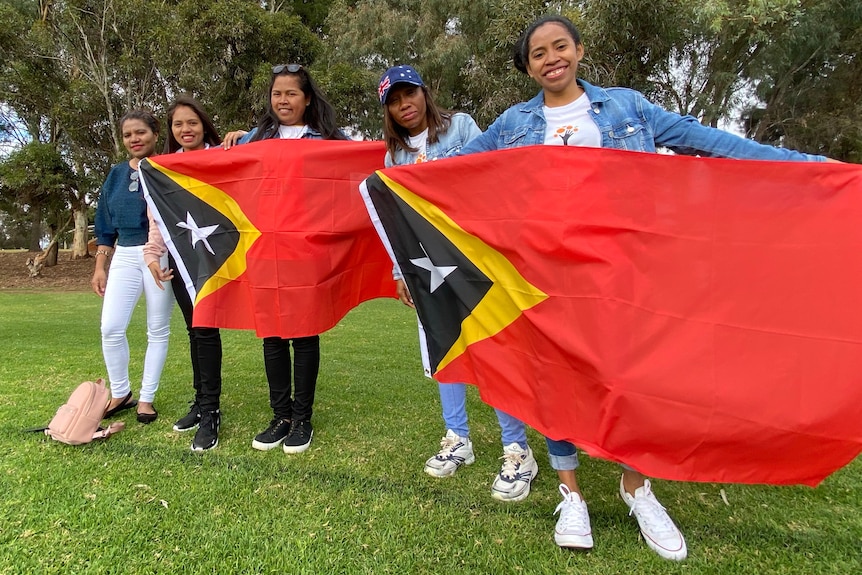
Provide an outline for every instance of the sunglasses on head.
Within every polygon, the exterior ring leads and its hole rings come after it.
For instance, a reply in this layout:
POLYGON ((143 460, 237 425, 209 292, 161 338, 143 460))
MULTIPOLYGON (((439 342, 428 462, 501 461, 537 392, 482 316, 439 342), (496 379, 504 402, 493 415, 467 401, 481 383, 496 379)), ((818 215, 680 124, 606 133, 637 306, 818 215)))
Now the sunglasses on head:
POLYGON ((276 75, 286 71, 290 73, 297 73, 304 67, 299 64, 283 64, 272 67, 272 73, 276 75))

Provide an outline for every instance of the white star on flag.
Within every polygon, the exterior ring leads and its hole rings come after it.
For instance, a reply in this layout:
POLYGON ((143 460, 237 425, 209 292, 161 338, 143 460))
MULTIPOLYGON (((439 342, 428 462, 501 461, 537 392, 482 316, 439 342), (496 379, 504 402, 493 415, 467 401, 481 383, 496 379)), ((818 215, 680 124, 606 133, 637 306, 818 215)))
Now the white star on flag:
POLYGON ((425 254, 424 258, 411 259, 410 262, 416 266, 430 272, 430 293, 432 293, 444 283, 446 277, 456 270, 458 266, 438 266, 434 265, 423 246, 420 242, 420 246, 425 254))
POLYGON ((219 226, 217 225, 206 226, 202 228, 197 225, 192 215, 187 211, 187 218, 186 222, 178 222, 176 225, 181 228, 188 229, 191 233, 190 241, 193 248, 195 247, 198 241, 202 241, 207 250, 214 255, 214 251, 211 247, 207 239, 219 226))

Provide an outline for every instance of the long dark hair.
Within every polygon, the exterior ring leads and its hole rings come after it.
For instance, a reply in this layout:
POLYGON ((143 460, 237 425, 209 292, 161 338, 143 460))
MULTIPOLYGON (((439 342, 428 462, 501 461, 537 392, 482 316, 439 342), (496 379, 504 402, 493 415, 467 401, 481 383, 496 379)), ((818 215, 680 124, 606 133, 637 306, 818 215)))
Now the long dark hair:
POLYGON ((562 25, 569 33, 576 45, 582 44, 580 33, 576 26, 567 18, 561 15, 555 14, 549 14, 541 17, 534 21, 522 34, 516 42, 513 49, 513 63, 515 68, 522 73, 527 73, 529 54, 529 42, 532 35, 538 28, 547 23, 556 23, 562 25))
POLYGON ((172 126, 173 117, 176 110, 179 106, 184 106, 190 108, 198 117, 203 127, 203 142, 211 146, 218 146, 222 141, 209 116, 198 101, 192 97, 187 95, 181 95, 174 100, 169 106, 167 110, 167 136, 164 149, 164 153, 174 153, 183 147, 173 135, 172 126))
MULTIPOLYGON (((438 135, 447 131, 451 123, 451 117, 456 112, 439 107, 434 100, 429 90, 425 85, 420 87, 424 94, 426 105, 426 119, 428 126, 428 143, 435 143, 438 139, 438 135)), ((391 116, 388 105, 384 104, 384 112, 383 131, 385 144, 390 156, 394 158, 396 151, 401 148, 410 152, 417 152, 416 148, 411 147, 408 143, 409 134, 408 130, 396 122, 391 116)))
POLYGON ((292 76, 296 78, 303 93, 310 100, 303 115, 304 123, 321 134, 324 139, 345 140, 346 136, 341 132, 337 125, 334 109, 314 82, 310 75, 304 67, 300 67, 296 72, 290 72, 286 65, 277 73, 273 73, 267 94, 266 112, 257 124, 257 130, 250 141, 255 141, 273 138, 277 135, 279 127, 279 121, 272 107, 271 94, 277 76, 292 76))

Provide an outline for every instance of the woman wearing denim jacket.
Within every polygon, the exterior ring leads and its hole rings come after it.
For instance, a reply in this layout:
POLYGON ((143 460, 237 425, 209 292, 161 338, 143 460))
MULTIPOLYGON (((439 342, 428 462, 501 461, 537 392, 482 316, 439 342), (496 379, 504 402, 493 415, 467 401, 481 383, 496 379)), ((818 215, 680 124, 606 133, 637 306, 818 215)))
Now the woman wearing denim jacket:
MULTIPOLYGON (((267 451, 282 445, 284 453, 299 453, 309 449, 313 434, 311 422, 312 410, 320 361, 320 339, 318 335, 293 338, 267 337, 263 339, 263 359, 269 387, 270 403, 274 416, 268 428, 254 438, 252 445, 255 449, 267 451), (291 342, 294 353, 292 370, 290 348, 291 342), (291 397, 291 375, 293 375, 293 397, 291 397)), ((239 131, 227 133, 222 146, 227 149, 237 144, 275 138, 290 139, 347 139, 337 126, 333 109, 304 67, 298 64, 273 66, 266 112, 252 132, 239 131)))
MULTIPOLYGON (((826 158, 763 145, 701 124, 694 118, 666 111, 645 99, 640 93, 626 88, 599 88, 577 79, 577 67, 584 54, 579 32, 569 20, 556 14, 540 18, 529 26, 516 44, 513 56, 515 67, 535 80, 543 89, 530 101, 510 107, 480 136, 471 141, 461 152, 468 153, 532 145, 561 145, 602 147, 655 153, 657 147, 664 146, 678 153, 707 156, 769 160, 822 161, 826 158)), ((687 556, 687 548, 682 534, 652 493, 649 479, 624 465, 619 492, 637 520, 645 541, 656 553, 667 559, 682 560, 687 556)), ((561 513, 555 531, 555 540, 560 547, 591 548, 593 544, 588 511, 577 482, 578 453, 571 443, 547 438, 551 465, 558 473, 563 500, 555 510, 561 513)))
MULTIPOLYGON (((420 76, 411 66, 401 65, 390 68, 382 77, 377 90, 384 112, 384 138, 387 148, 385 159, 386 167, 431 161, 458 154, 463 146, 482 132, 470 115, 439 108, 420 76)), ((433 477, 450 477, 462 466, 472 464, 475 460, 472 443, 470 439, 466 403, 466 385, 462 383, 438 384, 444 422, 447 429, 441 441, 438 453, 426 461, 424 471, 433 477)), ((492 497, 502 501, 521 501, 529 495, 531 481, 536 475, 538 467, 527 441, 525 424, 500 410, 496 410, 503 444, 503 465, 492 485, 492 497)), ((404 304, 416 309, 399 270, 396 265, 393 273, 399 298, 404 304)))

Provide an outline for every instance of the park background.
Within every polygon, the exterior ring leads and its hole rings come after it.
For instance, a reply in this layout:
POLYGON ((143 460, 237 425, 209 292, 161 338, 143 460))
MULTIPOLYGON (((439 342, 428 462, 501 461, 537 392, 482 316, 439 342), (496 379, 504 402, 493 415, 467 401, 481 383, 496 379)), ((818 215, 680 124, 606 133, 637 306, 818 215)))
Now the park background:
MULTIPOLYGON (((186 411, 191 392, 187 345, 179 313, 174 316, 170 354, 156 403, 162 417, 149 427, 124 414, 129 429, 103 443, 73 449, 21 430, 46 423, 78 382, 105 375, 99 343, 99 298, 87 290, 92 267, 85 245, 100 185, 111 165, 124 158, 116 121, 131 107, 146 107, 161 115, 172 97, 189 92, 203 102, 221 132, 251 126, 263 108, 271 65, 297 61, 309 67, 340 115, 340 123, 357 137, 380 137, 381 113, 375 87, 382 71, 396 63, 415 64, 442 104, 472 113, 484 129, 505 107, 534 95, 536 88, 510 67, 509 51, 517 35, 537 16, 550 10, 565 13, 582 28, 587 55, 578 75, 596 84, 632 86, 671 110, 691 114, 707 125, 729 127, 757 140, 856 162, 862 161, 862 0, 621 0, 612 2, 458 1, 0 0, 0 247, 37 251, 54 239, 56 263, 31 279, 23 263, 33 252, 0 251, 0 573, 653 573, 854 573, 862 571, 862 525, 858 459, 816 488, 656 483, 656 490, 689 541, 690 558, 682 564, 666 563, 646 548, 617 493, 619 467, 587 458, 582 475, 597 543, 592 553, 573 553, 553 545, 554 508, 560 499, 540 436, 529 435, 541 467, 531 497, 521 505, 499 505, 489 497, 500 449, 494 414, 471 390, 469 407, 478 461, 448 481, 431 479, 420 470, 443 431, 435 385, 421 376, 413 313, 391 300, 363 304, 322 337, 323 358, 312 449, 301 456, 254 452, 249 442, 270 418, 259 341, 249 332, 229 332, 225 338, 224 424, 219 448, 202 456, 189 451, 190 436, 172 432, 170 424, 186 411)), ((130 331, 132 349, 143 350, 143 315, 139 309, 130 331)))
POLYGON ((512 69, 510 53, 515 40, 530 22, 545 12, 563 12, 580 26, 586 51, 578 75, 596 85, 632 87, 669 110, 692 115, 707 125, 727 127, 759 141, 859 163, 862 153, 862 0, 624 0, 604 1, 470 0, 0 0, 0 235, 0 247, 37 250, 54 237, 76 257, 86 257, 87 230, 107 169, 124 156, 117 120, 130 108, 148 108, 162 117, 171 98, 186 92, 201 100, 221 133, 252 126, 264 107, 272 64, 297 62, 307 66, 337 110, 341 126, 355 137, 380 137, 382 117, 376 87, 383 70, 400 62, 416 66, 442 105, 471 113, 483 129, 506 108, 538 91, 530 79, 512 69))

